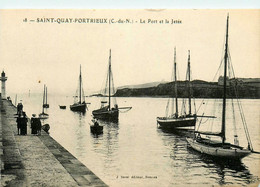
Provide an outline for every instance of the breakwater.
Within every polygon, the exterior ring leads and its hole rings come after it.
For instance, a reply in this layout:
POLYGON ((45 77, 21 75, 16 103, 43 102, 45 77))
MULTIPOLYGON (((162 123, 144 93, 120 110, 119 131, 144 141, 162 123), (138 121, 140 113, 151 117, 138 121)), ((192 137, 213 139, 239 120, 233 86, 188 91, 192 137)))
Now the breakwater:
MULTIPOLYGON (((0 100, 0 119, 1 123, 0 128, 0 146, 1 180, 1 186, 107 186, 104 182, 70 153, 51 137, 43 131, 41 136, 34 136, 29 134, 25 136, 17 135, 17 128, 15 115, 16 111, 16 107, 8 100, 0 100)), ((30 127, 28 123, 28 133, 30 127)))

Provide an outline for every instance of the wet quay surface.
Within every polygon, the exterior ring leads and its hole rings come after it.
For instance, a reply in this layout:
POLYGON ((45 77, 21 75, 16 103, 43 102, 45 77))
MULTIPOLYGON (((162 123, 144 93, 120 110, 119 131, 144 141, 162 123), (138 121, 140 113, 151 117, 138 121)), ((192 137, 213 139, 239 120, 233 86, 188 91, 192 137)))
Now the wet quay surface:
POLYGON ((16 109, 8 100, 2 100, 0 103, 0 119, 1 123, 0 128, 0 157, 1 171, 0 175, 1 179, 1 186, 108 186, 102 181, 91 171, 64 148, 46 133, 43 131, 41 136, 35 136, 30 134, 30 127, 29 122, 27 127, 28 136, 17 135, 17 128, 15 115, 16 109))

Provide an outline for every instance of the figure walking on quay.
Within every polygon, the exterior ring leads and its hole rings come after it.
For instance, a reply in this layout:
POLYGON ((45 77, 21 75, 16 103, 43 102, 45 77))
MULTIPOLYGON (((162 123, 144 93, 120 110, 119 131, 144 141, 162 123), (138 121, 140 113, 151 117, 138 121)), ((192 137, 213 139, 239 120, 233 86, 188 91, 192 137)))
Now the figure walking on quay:
POLYGON ((17 123, 17 132, 18 130, 17 134, 20 135, 21 134, 21 130, 22 118, 20 113, 18 113, 18 116, 16 121, 17 123))
POLYGON ((31 134, 36 135, 37 133, 37 122, 36 115, 34 114, 32 114, 31 123, 31 134))
POLYGON ((24 135, 28 134, 27 133, 27 124, 28 120, 26 116, 26 114, 27 113, 23 112, 23 117, 21 119, 21 133, 19 134, 24 135))
POLYGON ((20 114, 18 113, 22 114, 23 110, 23 106, 22 103, 18 103, 17 108, 17 114, 20 114))
POLYGON ((41 118, 35 118, 35 123, 37 130, 37 135, 41 135, 41 131, 42 125, 40 119, 41 118))

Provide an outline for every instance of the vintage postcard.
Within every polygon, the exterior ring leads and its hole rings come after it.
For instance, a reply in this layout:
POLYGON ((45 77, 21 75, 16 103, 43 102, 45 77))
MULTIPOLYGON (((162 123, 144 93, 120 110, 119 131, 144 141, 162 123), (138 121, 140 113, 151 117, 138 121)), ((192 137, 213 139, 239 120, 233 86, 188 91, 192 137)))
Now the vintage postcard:
MULTIPOLYGON (((234 186, 259 185, 260 147, 259 129, 260 115, 260 9, 224 9, 220 10, 184 9, 102 10, 98 9, 24 9, 18 10, 0 10, 0 57, 2 110, 3 128, 4 133, 9 123, 13 125, 12 136, 19 163, 19 174, 15 173, 7 159, 2 159, 2 185, 76 186, 81 185, 122 186, 211 186, 230 185, 234 186), (21 117, 19 112, 26 112, 27 130, 17 134, 18 121, 12 121, 8 111, 17 110, 16 120, 21 117), (39 119, 43 128, 41 134, 33 130, 35 118, 39 119), (8 102, 12 103, 15 109, 8 109, 8 102)), ((7 158, 6 143, 3 143, 3 158, 7 158)), ((3 140, 10 138, 3 135, 3 140)), ((12 156, 12 149, 8 149, 12 156)))

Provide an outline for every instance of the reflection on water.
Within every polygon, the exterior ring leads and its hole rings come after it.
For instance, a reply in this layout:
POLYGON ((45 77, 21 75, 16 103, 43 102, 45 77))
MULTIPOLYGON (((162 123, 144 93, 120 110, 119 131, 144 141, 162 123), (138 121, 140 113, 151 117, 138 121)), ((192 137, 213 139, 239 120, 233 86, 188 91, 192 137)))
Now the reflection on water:
POLYGON ((259 179, 258 178, 257 176, 253 176, 245 165, 241 161, 235 160, 226 160, 214 158, 210 156, 203 154, 201 154, 198 152, 189 147, 188 148, 188 153, 198 157, 198 161, 202 162, 206 164, 205 167, 209 169, 210 173, 217 174, 217 176, 211 176, 211 178, 215 179, 217 184, 222 185, 233 184, 233 180, 236 180, 236 184, 241 184, 239 185, 247 184, 251 183, 259 179))
MULTIPOLYGON (((49 118, 43 123, 50 123, 50 135, 96 174, 106 183, 111 186, 203 186, 221 185, 225 184, 240 185, 245 185, 257 182, 259 183, 259 167, 260 159, 259 155, 253 154, 245 158, 240 162, 233 163, 220 160, 216 160, 201 154, 189 148, 186 141, 186 137, 193 137, 192 131, 179 131, 175 132, 162 130, 157 128, 156 117, 164 114, 167 98, 117 98, 119 106, 133 106, 132 110, 125 113, 119 113, 119 123, 111 123, 99 121, 100 125, 104 126, 102 135, 93 135, 90 131, 90 126, 92 117, 91 113, 94 108, 95 104, 99 103, 99 99, 94 97, 86 99, 91 103, 88 110, 85 114, 70 111, 68 106, 74 102, 70 97, 50 96, 49 98, 50 108, 45 111, 49 114, 49 118), (67 109, 63 110, 59 109, 59 104, 67 105, 67 109)), ((260 100, 242 100, 246 118, 249 119, 248 126, 255 149, 260 148, 259 131, 259 124, 260 118, 259 114, 260 100)), ((32 93, 30 98, 23 97, 24 108, 28 115, 41 113, 42 96, 33 96, 32 93)), ((243 136, 243 128, 237 129, 239 135, 243 136)), ((241 139, 240 143, 245 143, 245 139, 241 139)), ((213 100, 208 101, 214 104, 213 100)), ((228 133, 233 129, 228 129, 228 133)), ((201 99, 196 102, 200 103, 201 99)))
MULTIPOLYGON (((184 133, 186 136, 193 137, 193 131, 184 131, 180 130, 174 131, 168 131, 162 130, 162 133, 167 133, 161 136, 164 143, 164 145, 172 148, 171 150, 170 157, 172 160, 171 165, 175 170, 179 168, 187 172, 180 174, 184 177, 185 176, 186 181, 173 181, 172 183, 173 185, 194 184, 216 184, 223 185, 234 184, 234 180, 236 181, 235 184, 244 185, 252 183, 259 181, 258 177, 251 174, 247 167, 245 166, 243 162, 236 160, 228 160, 218 159, 198 152, 194 150, 189 146, 185 140, 184 133)), ((182 177, 180 176, 175 174, 176 177, 182 177)))

